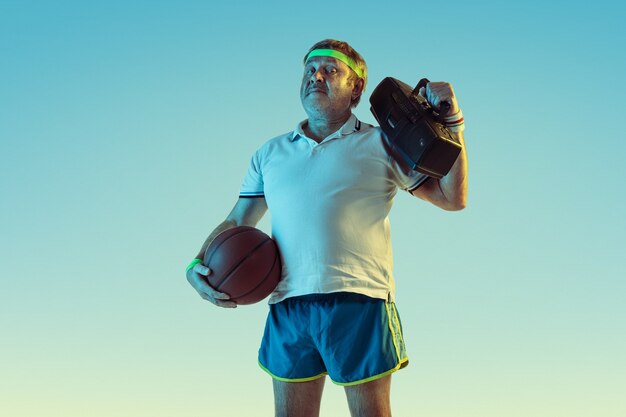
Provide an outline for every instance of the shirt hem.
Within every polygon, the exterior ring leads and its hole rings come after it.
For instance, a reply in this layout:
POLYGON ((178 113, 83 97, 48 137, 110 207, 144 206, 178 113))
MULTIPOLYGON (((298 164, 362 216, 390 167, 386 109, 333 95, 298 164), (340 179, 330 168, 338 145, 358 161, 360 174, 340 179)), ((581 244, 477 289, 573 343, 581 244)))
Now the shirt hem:
POLYGON ((372 291, 372 289, 368 289, 349 287, 344 287, 328 290, 313 289, 298 291, 289 291, 279 295, 277 294, 272 294, 267 304, 276 304, 288 298, 316 294, 330 294, 340 292, 349 292, 364 295, 373 298, 385 300, 390 302, 394 302, 394 295, 392 291, 387 289, 383 289, 372 291))

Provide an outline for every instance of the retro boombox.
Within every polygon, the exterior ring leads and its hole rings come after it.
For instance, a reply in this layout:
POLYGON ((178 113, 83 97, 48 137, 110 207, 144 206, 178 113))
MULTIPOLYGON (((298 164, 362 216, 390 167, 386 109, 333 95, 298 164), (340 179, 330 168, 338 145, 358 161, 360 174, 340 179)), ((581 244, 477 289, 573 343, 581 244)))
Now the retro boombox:
MULTIPOLYGON (((388 77, 381 81, 372 93, 370 99, 372 113, 378 122, 386 138, 388 147, 393 157, 399 164, 434 178, 441 178, 447 174, 461 152, 462 147, 460 143, 444 125, 443 118, 427 101, 424 97, 419 95, 419 90, 430 81, 425 78, 421 79, 414 89, 408 85, 394 78, 388 77)), ((441 105, 441 113, 445 114, 449 108, 450 103, 443 101, 441 105)))

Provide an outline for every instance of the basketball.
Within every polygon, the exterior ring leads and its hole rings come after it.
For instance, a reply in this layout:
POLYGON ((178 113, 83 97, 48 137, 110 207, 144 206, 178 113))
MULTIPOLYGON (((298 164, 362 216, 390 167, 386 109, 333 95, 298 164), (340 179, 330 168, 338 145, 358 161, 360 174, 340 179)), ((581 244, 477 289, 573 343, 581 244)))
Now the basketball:
POLYGON ((233 301, 239 304, 252 304, 260 301, 267 297, 276 287, 281 277, 281 264, 279 252, 276 244, 273 239, 259 229, 247 226, 239 226, 222 231, 211 243, 205 252, 203 263, 212 271, 207 278, 210 285, 218 291, 229 295, 233 301))

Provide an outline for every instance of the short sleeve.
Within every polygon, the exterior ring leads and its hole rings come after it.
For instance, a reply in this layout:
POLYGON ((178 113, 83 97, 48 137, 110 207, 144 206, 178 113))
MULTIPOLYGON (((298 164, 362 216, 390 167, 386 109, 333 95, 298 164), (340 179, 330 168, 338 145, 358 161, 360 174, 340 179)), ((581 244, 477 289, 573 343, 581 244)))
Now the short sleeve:
POLYGON ((239 196, 241 198, 247 198, 264 197, 264 184, 263 180, 260 149, 258 150, 252 155, 249 167, 240 189, 239 196))
POLYGON ((393 157, 389 156, 389 165, 394 177, 394 181, 400 189, 410 192, 420 187, 424 182, 430 178, 429 176, 399 164, 393 157))

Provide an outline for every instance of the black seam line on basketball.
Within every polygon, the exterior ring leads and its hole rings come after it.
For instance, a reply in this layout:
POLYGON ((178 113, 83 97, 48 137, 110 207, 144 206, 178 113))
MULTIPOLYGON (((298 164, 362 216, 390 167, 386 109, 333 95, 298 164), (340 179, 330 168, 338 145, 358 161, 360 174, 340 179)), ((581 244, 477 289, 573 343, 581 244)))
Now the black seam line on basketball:
MULTIPOLYGON (((215 248, 211 254, 211 257, 207 260, 206 261, 206 266, 209 266, 214 255, 217 251, 228 239, 226 239, 215 248)), ((246 229, 242 230, 241 229, 234 234, 230 237, 243 233, 250 231, 250 229, 246 229)), ((218 234, 215 238, 216 238, 222 233, 231 229, 226 229, 218 234)), ((243 226, 246 227, 248 226, 243 226)))
POLYGON ((241 266, 255 251, 266 243, 271 241, 271 239, 266 239, 251 250, 247 252, 249 253, 245 257, 240 260, 238 264, 225 274, 223 279, 216 286, 216 288, 219 288, 226 283, 241 266))
POLYGON ((225 276, 220 283, 216 285, 218 289, 230 279, 232 275, 245 261, 247 259, 260 247, 271 240, 272 239, 266 239, 266 240, 259 244, 251 250, 248 253, 245 257, 241 259, 237 266, 230 270, 225 276))
POLYGON ((253 288, 253 289, 246 293, 235 297, 237 299, 242 298, 252 293, 253 292, 263 284, 269 275, 273 270, 280 258, 279 254, 277 253, 274 259, 274 262, 264 278, 260 280, 256 287, 253 288))

